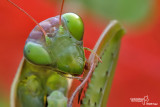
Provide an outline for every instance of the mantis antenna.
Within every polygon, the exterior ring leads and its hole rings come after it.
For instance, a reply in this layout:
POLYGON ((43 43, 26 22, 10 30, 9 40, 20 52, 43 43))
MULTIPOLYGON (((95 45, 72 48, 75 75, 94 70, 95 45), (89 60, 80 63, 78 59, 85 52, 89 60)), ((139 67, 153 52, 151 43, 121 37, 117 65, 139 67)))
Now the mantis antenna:
POLYGON ((61 25, 61 18, 64 5, 64 0, 62 0, 62 3, 60 13, 59 21, 59 25, 61 25))
POLYGON ((9 0, 8 0, 9 2, 21 11, 27 15, 30 19, 36 23, 36 24, 41 30, 45 36, 47 35, 45 31, 34 18, 30 15, 17 5, 11 1, 9 0))

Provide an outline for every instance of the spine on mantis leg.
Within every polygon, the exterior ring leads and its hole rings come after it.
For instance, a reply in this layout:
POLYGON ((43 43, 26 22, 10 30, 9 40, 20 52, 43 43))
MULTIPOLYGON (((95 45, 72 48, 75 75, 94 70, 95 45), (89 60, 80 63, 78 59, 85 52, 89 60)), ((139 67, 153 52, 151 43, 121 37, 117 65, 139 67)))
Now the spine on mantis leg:
POLYGON ((89 58, 90 63, 94 63, 96 67, 92 75, 90 83, 88 85, 87 92, 86 90, 85 96, 82 100, 82 104, 81 107, 106 107, 106 105, 110 90, 114 73, 115 70, 119 52, 121 39, 124 33, 124 30, 122 26, 116 21, 112 21, 109 25, 105 30, 104 32, 100 37, 97 43, 94 48, 94 51, 101 57, 102 61, 102 63, 97 63, 99 62, 95 59, 93 54, 91 54, 91 56, 89 58))

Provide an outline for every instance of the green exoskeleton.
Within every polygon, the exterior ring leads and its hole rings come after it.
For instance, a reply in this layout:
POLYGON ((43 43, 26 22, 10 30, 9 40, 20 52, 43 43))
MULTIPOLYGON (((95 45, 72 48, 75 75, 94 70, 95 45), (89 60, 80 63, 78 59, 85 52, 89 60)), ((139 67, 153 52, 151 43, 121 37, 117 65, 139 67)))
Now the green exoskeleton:
MULTIPOLYGON (((11 107, 71 107, 74 98, 77 92, 81 90, 94 70, 93 75, 90 82, 84 99, 80 101, 82 102, 82 106, 89 107, 89 106, 104 107, 106 98, 108 97, 110 87, 119 50, 121 37, 124 33, 124 31, 120 24, 116 21, 114 21, 109 25, 101 36, 96 45, 93 51, 89 49, 92 53, 89 59, 87 64, 85 57, 83 43, 83 37, 84 27, 81 17, 74 13, 66 13, 62 15, 54 17, 49 18, 39 23, 38 23, 27 13, 22 9, 12 2, 8 0, 10 2, 15 6, 28 15, 37 25, 30 33, 28 38, 24 47, 24 56, 19 67, 11 88, 11 107), (69 100, 67 98, 67 94, 71 84, 71 79, 68 79, 69 77, 76 78, 83 73, 84 70, 88 72, 87 76, 85 73, 82 83, 77 88, 69 100), (89 69, 85 69, 85 67, 88 64, 89 69), (102 58, 103 63, 98 63, 102 58), (100 55, 101 59, 96 59, 100 57, 95 55, 100 55), (101 92, 101 94, 95 93, 97 92, 101 92), (102 95, 105 94, 105 96, 102 95)), ((63 6, 64 0, 63 0, 62 4, 63 6)))
POLYGON ((73 13, 67 13, 62 15, 62 25, 59 26, 59 16, 50 18, 44 21, 39 24, 45 30, 46 34, 45 37, 43 34, 41 30, 37 25, 30 34, 26 42, 24 49, 24 55, 27 60, 34 64, 43 66, 47 66, 56 71, 61 72, 67 74, 75 75, 79 75, 82 74, 84 67, 85 63, 85 59, 83 47, 83 23, 80 17, 77 15, 73 13))
MULTIPOLYGON (((83 34, 84 30, 83 23, 80 17, 73 13, 67 13, 60 16, 52 17, 43 21, 37 25, 30 33, 25 45, 24 50, 24 58, 23 58, 15 78, 12 86, 11 97, 11 107, 41 107, 53 105, 56 106, 59 101, 54 101, 57 103, 52 104, 51 102, 56 95, 66 99, 63 95, 66 96, 68 91, 69 83, 67 79, 63 77, 55 72, 61 73, 61 75, 71 75, 73 76, 82 74, 84 69, 85 64, 85 60, 83 44, 83 34)), ((22 9, 12 2, 10 1, 15 6, 24 12, 22 9)), ((25 12, 33 21, 35 21, 32 17, 25 12)), ((67 100, 64 100, 64 106, 67 104, 67 100)), ((63 104, 60 103, 58 104, 62 106, 63 104)))
POLYGON ((89 58, 89 62, 93 64, 94 66, 94 71, 91 78, 90 82, 88 85, 87 92, 86 90, 85 96, 81 101, 81 107, 94 107, 92 106, 99 107, 106 107, 106 105, 108 98, 112 82, 114 75, 115 70, 118 58, 119 51, 120 49, 121 39, 125 32, 124 28, 121 25, 118 21, 114 20, 115 21, 111 21, 102 34, 96 44, 94 48, 94 51, 100 56, 103 63, 98 63, 97 60, 94 59, 94 55, 92 53, 89 58))

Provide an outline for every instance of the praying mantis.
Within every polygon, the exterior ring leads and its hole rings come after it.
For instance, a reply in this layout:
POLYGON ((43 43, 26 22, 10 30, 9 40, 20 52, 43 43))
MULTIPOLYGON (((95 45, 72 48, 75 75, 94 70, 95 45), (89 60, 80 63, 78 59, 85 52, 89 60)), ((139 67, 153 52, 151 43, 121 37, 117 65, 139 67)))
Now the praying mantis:
POLYGON ((74 13, 68 13, 62 14, 64 0, 62 2, 61 12, 59 16, 49 18, 39 23, 21 8, 11 1, 7 0, 31 18, 37 25, 30 33, 23 50, 24 55, 18 69, 11 88, 11 96, 10 103, 11 107, 71 107, 74 99, 77 93, 81 91, 88 80, 91 76, 91 80, 88 86, 88 88, 83 99, 81 99, 81 107, 93 107, 91 106, 100 107, 105 107, 114 74, 115 69, 119 51, 121 39, 124 34, 124 29, 119 22, 115 20, 110 23, 104 31, 97 42, 93 50, 83 47, 83 40, 84 26, 81 17, 74 13), (79 85, 76 89, 70 98, 67 98, 68 90, 70 90, 72 79, 77 79, 83 82, 79 85), (88 60, 85 57, 84 49, 92 52, 88 60), (79 76, 83 74, 83 78, 79 76))

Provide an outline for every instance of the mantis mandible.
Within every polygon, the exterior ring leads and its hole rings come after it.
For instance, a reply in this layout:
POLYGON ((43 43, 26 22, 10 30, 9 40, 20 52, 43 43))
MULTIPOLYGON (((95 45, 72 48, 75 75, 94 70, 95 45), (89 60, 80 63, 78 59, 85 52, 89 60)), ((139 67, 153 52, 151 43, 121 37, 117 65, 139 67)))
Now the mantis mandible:
MULTIPOLYGON (((117 26, 120 23, 114 22, 112 23, 110 28, 106 28, 113 34, 109 37, 104 37, 107 35, 103 34, 98 43, 95 50, 93 52, 91 49, 83 47, 83 38, 84 26, 81 17, 74 13, 68 13, 62 14, 63 5, 65 0, 62 1, 61 11, 59 16, 49 18, 39 23, 35 19, 14 3, 9 0, 7 0, 31 18, 37 25, 30 33, 28 38, 24 47, 24 57, 23 57, 12 85, 11 94, 11 107, 67 107, 65 106, 71 107, 74 98, 77 92, 81 90, 88 79, 91 75, 93 70, 95 69, 98 62, 102 62, 98 55, 104 59, 102 56, 106 47, 100 46, 110 42, 110 39, 112 39, 114 35, 122 29, 121 27, 117 26), (72 80, 68 78, 74 78, 81 79, 82 83, 75 91, 69 101, 67 106, 67 94, 70 87, 71 81, 72 80), (89 61, 86 60, 84 52, 85 49, 89 50, 92 53, 89 61), (89 72, 83 78, 79 77, 85 70, 89 72), (89 64, 90 69, 85 69, 85 65, 89 64), (118 28, 118 30, 115 29, 118 28)), ((120 38, 122 34, 124 33, 120 33, 120 38)), ((119 50, 116 47, 115 50, 119 50)))

